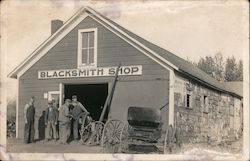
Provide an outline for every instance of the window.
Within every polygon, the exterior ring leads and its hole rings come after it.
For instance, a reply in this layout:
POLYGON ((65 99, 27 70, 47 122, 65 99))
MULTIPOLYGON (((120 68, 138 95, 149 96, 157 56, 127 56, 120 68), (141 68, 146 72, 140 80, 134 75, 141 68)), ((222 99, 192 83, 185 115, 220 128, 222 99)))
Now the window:
POLYGON ((187 94, 187 102, 186 106, 189 107, 190 107, 190 96, 191 95, 187 94))
POLYGON ((204 107, 208 107, 208 98, 205 94, 203 98, 204 107))
POLYGON ((92 67, 90 66, 96 67, 97 65, 97 29, 95 28, 91 29, 88 29, 78 30, 78 68, 85 67, 92 67))
POLYGON ((53 102, 55 107, 59 108, 59 101, 60 95, 60 91, 49 91, 48 94, 48 100, 54 100, 54 102, 53 102))
POLYGON ((208 106, 209 108, 208 102, 208 98, 205 94, 203 97, 203 103, 204 111, 202 112, 207 113, 208 113, 208 106))
POLYGON ((191 96, 192 95, 188 94, 186 96, 186 106, 187 108, 191 108, 191 103, 192 105, 191 100, 191 96))

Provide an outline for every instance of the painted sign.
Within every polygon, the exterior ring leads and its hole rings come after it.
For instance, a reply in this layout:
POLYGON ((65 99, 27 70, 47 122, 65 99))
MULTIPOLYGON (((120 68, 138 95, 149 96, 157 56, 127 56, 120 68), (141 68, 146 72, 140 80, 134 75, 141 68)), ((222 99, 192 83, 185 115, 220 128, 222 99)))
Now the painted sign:
MULTIPOLYGON (((117 67, 99 67, 97 68, 90 68, 72 69, 53 70, 39 71, 38 72, 38 79, 50 79, 69 78, 88 77, 92 77, 109 76, 114 76, 116 72, 117 67)), ((127 76, 137 75, 141 75, 142 73, 142 66, 140 65, 136 65, 138 66, 122 66, 119 68, 118 75, 127 76)))

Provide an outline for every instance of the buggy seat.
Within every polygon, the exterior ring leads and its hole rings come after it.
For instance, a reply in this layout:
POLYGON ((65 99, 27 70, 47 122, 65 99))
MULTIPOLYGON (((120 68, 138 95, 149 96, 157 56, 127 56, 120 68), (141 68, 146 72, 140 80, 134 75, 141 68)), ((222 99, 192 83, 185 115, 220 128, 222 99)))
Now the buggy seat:
POLYGON ((155 108, 141 107, 129 107, 128 110, 128 115, 127 119, 130 126, 141 126, 151 128, 159 128, 159 127, 161 124, 161 113, 160 109, 155 108))

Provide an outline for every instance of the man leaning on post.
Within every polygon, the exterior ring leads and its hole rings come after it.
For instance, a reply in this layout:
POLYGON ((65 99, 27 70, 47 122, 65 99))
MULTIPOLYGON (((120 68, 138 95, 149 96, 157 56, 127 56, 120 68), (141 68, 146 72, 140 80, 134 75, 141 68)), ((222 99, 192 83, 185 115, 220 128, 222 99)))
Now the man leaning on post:
POLYGON ((70 135, 71 124, 69 112, 69 107, 71 103, 71 100, 70 99, 66 99, 64 104, 60 107, 59 114, 59 119, 58 117, 59 123, 59 127, 60 139, 60 143, 63 144, 67 144, 67 141, 70 135))
MULTIPOLYGON (((83 112, 84 116, 84 119, 82 120, 85 120, 87 115, 89 114, 89 113, 85 107, 77 100, 77 96, 75 95, 73 95, 72 98, 72 105, 74 106, 72 110, 70 112, 71 116, 72 114, 73 120, 73 133, 74 141, 77 142, 79 138, 79 133, 78 135, 79 129, 79 120, 78 120, 80 115, 81 115, 83 111, 84 113, 83 112)), ((84 125, 84 122, 83 123, 84 125)))

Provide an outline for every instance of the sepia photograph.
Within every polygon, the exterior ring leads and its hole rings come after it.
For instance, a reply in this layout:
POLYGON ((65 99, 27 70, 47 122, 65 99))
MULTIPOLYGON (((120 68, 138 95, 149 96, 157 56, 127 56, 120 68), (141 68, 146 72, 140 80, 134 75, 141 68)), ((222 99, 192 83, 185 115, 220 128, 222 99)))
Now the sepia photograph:
POLYGON ((74 0, 64 1, 60 0, 50 1, 26 0, 6 0, 1 2, 1 96, 1 128, 0 156, 1 160, 123 160, 127 161, 140 160, 250 160, 249 121, 249 2, 245 0, 231 0, 179 1, 175 0, 167 1, 88 1, 74 0))

